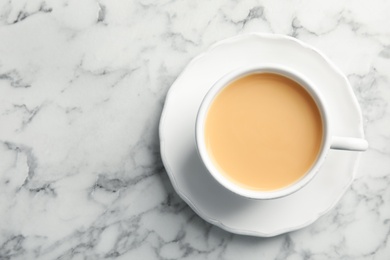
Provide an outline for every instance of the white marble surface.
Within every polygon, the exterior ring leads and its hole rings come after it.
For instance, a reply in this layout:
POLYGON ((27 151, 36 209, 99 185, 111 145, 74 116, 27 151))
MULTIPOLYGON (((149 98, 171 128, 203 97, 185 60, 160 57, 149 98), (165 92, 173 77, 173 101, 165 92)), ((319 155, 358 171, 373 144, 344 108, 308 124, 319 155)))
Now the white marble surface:
POLYGON ((386 1, 212 1, 132 1, 86 0, 82 1, 2 0, 0 4, 0 259, 320 259, 390 259, 390 2, 386 1), (203 221, 177 196, 168 180, 159 155, 158 124, 165 96, 171 84, 190 60, 217 40, 253 31, 279 33, 294 36, 324 52, 349 78, 363 111, 366 135, 371 147, 361 158, 356 179, 336 208, 310 226, 298 231, 268 239, 232 235, 203 221))

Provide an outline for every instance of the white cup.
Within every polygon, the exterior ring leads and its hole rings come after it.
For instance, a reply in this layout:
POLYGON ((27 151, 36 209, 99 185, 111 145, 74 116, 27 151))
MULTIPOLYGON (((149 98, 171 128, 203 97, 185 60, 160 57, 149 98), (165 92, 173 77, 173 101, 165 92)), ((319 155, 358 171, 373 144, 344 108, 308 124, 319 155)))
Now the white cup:
POLYGON ((198 111, 196 122, 196 143, 199 154, 204 164, 210 173, 222 186, 235 193, 242 196, 253 199, 272 199, 285 196, 297 191, 307 184, 317 174, 325 159, 329 149, 333 149, 355 151, 364 151, 368 148, 368 144, 366 140, 359 138, 334 136, 330 125, 329 114, 325 100, 309 80, 302 75, 289 68, 277 65, 256 65, 248 67, 240 68, 233 71, 224 76, 216 82, 205 96, 198 111), (290 78, 304 87, 314 100, 319 108, 322 119, 323 131, 323 136, 322 145, 316 161, 308 172, 300 179, 294 183, 286 187, 280 189, 269 191, 262 191, 247 189, 230 180, 222 173, 218 169, 208 152, 205 142, 205 122, 209 108, 217 94, 225 88, 230 83, 239 78, 253 73, 275 73, 290 78))

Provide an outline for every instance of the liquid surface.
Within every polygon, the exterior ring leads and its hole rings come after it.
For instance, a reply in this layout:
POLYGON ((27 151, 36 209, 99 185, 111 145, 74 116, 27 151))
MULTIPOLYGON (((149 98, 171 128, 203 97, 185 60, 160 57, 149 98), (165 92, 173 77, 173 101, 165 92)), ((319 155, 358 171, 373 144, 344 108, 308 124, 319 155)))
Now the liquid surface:
POLYGON ((206 146, 208 151, 218 168, 230 179, 241 186, 255 190, 276 190, 287 186, 295 182, 305 175, 315 161, 320 150, 323 135, 321 115, 315 102, 305 89, 292 80, 280 75, 269 73, 259 73, 245 76, 231 83, 218 94, 211 105, 206 118, 205 132, 206 146))

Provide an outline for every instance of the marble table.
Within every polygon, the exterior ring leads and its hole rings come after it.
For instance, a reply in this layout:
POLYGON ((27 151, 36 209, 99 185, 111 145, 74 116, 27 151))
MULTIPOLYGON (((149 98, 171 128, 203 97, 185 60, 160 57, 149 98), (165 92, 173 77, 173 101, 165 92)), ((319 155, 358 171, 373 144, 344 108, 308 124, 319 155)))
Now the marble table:
POLYGON ((297 259, 390 259, 390 1, 251 1, 149 1, 70 0, 62 1, 5 1, 0 1, 0 259, 297 259), (175 193, 162 164, 159 151, 158 125, 167 90, 188 62, 216 41, 248 32, 268 32, 290 35, 314 46, 324 53, 348 76, 363 111, 365 132, 371 148, 361 157, 356 179, 336 207, 313 224, 301 230, 271 238, 261 238, 233 235, 202 220, 175 193))

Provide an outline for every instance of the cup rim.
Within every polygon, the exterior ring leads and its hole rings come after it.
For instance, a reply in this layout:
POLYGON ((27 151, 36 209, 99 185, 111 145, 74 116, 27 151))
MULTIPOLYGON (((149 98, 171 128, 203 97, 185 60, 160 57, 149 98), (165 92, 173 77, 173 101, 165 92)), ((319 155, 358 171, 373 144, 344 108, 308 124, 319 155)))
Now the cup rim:
POLYGON ((238 68, 226 74, 216 81, 204 97, 199 108, 196 119, 195 132, 196 144, 199 155, 203 163, 213 178, 219 183, 227 189, 241 196, 252 199, 274 199, 286 196, 295 192, 302 188, 314 178, 325 159, 327 153, 330 148, 331 137, 329 120, 324 98, 321 95, 310 80, 298 72, 288 67, 275 64, 256 64, 258 65, 247 66, 238 68), (320 112, 322 120, 323 134, 322 144, 315 162, 305 175, 293 183, 285 187, 276 190, 268 191, 249 189, 235 183, 222 174, 214 164, 212 158, 209 156, 205 142, 204 133, 205 122, 209 108, 216 96, 230 83, 240 78, 255 73, 271 73, 278 74, 291 79, 304 87, 314 100, 320 112))

